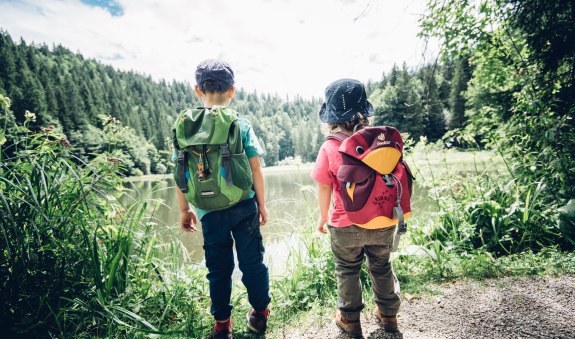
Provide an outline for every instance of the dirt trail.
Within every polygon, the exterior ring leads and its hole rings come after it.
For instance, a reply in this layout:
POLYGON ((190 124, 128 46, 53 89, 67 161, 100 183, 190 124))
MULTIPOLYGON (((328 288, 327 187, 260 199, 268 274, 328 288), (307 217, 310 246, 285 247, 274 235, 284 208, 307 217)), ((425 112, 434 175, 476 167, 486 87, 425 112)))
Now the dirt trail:
MULTIPOLYGON (((362 314, 362 327, 365 338, 575 338, 575 277, 564 276, 560 277, 529 277, 496 279, 479 282, 458 282, 438 286, 439 295, 408 300, 404 297, 399 317, 400 333, 387 333, 379 328, 372 314, 362 314)), ((328 320, 321 326, 298 329, 288 335, 289 338, 347 338, 335 325, 333 321, 328 320)))

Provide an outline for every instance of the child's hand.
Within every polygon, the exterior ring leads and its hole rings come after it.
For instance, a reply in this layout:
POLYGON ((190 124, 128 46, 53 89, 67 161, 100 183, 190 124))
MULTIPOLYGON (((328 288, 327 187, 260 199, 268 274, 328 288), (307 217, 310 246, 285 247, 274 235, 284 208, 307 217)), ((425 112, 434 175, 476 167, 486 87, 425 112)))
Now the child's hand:
POLYGON ((268 213, 265 205, 259 205, 258 203, 258 212, 259 214, 260 226, 266 225, 268 217, 268 213))
POLYGON ((326 220, 326 219, 320 217, 320 218, 317 225, 317 230, 322 234, 327 234, 327 229, 325 228, 326 220))
POLYGON ((194 232, 198 230, 193 226, 198 222, 196 214, 193 210, 188 210, 186 211, 181 211, 180 214, 180 225, 184 231, 189 232, 194 232))

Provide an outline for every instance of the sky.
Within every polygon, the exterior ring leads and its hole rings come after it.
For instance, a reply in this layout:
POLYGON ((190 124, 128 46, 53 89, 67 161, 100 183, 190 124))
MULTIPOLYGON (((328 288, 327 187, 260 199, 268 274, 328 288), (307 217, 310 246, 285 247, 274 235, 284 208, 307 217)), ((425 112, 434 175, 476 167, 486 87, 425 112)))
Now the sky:
POLYGON ((194 69, 200 61, 211 58, 224 59, 234 69, 237 87, 260 93, 275 93, 292 98, 296 96, 322 98, 326 85, 340 78, 353 78, 363 82, 380 80, 383 72, 389 71, 394 64, 416 67, 433 60, 431 49, 418 36, 418 20, 425 11, 426 0, 166 0, 0 0, 0 30, 5 30, 16 42, 22 38, 28 43, 59 45, 122 70, 131 70, 160 79, 194 82, 194 69))

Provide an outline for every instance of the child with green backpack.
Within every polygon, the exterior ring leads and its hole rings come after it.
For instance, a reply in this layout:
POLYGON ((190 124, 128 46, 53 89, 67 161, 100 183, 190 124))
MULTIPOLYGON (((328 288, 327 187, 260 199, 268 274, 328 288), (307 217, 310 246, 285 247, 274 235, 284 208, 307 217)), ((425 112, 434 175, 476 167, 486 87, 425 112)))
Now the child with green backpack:
POLYGON ((203 107, 185 110, 177 117, 174 127, 175 166, 174 175, 180 210, 180 225, 187 232, 196 232, 195 224, 201 219, 206 264, 208 271, 207 277, 210 286, 211 312, 216 321, 212 334, 212 338, 232 338, 231 306, 232 273, 234 269, 233 245, 235 240, 236 251, 243 282, 246 287, 249 301, 253 308, 247 313, 247 327, 251 332, 265 333, 269 313, 269 272, 263 261, 264 248, 259 227, 267 222, 267 211, 265 206, 264 181, 259 158, 263 151, 249 121, 227 106, 235 94, 233 70, 226 62, 210 59, 198 64, 195 75, 196 79, 195 93, 203 102, 203 107), (189 205, 195 206, 195 213, 189 205))

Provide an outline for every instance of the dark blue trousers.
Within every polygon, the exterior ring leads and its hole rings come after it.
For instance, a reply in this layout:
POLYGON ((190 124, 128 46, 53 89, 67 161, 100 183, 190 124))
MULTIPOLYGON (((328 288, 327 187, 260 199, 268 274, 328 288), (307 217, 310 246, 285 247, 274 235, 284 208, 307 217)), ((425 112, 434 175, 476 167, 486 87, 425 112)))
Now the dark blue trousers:
POLYGON ((225 210, 208 212, 202 219, 202 227, 206 265, 208 269, 207 278, 210 284, 211 312, 216 320, 224 320, 230 317, 232 308, 230 301, 232 288, 232 274, 234 267, 233 245, 235 241, 238 262, 242 275, 242 282, 246 286, 249 302, 257 312, 266 309, 271 299, 269 293, 269 275, 267 266, 263 262, 264 248, 260 231, 259 216, 254 198, 243 201, 225 210))

